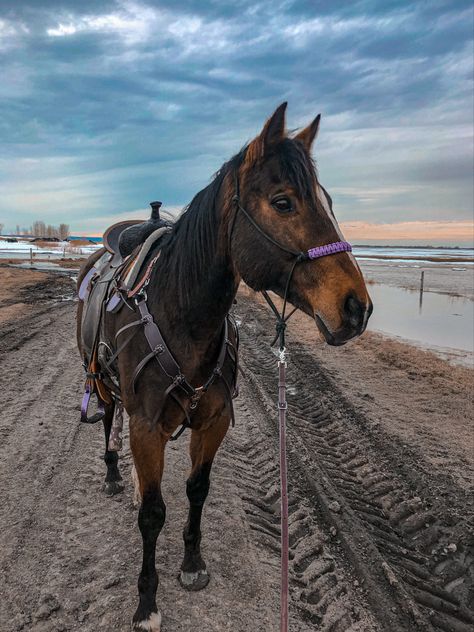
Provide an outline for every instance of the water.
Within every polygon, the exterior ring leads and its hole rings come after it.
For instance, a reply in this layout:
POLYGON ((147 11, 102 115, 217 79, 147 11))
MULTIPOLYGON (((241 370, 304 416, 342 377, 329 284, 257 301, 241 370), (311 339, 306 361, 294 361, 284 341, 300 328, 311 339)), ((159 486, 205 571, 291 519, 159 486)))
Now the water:
MULTIPOLYGON (((51 262, 43 262, 35 261, 32 265, 27 262, 15 264, 11 264, 11 267, 26 269, 45 271, 60 272, 66 272, 70 273, 72 269, 68 268, 62 267, 58 264, 51 262)), ((78 262, 78 269, 80 264, 78 262)))
POLYGON ((371 259, 375 258, 388 259, 392 261, 416 262, 420 264, 427 265, 439 263, 448 260, 448 263, 454 263, 453 260, 464 265, 473 265, 474 261, 474 249, 470 248, 434 248, 412 247, 382 247, 360 246, 354 246, 353 251, 358 259, 371 259))
POLYGON ((474 302, 468 298, 451 296, 432 292, 424 292, 421 301, 419 291, 408 290, 381 284, 370 284, 369 291, 374 304, 374 312, 369 321, 369 329, 376 330, 417 342, 427 346, 445 347, 474 352, 474 302))

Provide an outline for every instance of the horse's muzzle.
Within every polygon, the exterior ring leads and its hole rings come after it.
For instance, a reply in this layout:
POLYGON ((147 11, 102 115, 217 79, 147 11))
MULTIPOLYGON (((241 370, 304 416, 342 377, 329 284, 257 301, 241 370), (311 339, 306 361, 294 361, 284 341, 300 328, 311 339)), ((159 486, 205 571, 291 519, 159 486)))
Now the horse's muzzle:
POLYGON ((326 342, 330 345, 335 346, 341 346, 351 339, 360 335, 365 331, 368 320, 373 310, 372 300, 368 299, 368 303, 363 303, 352 294, 348 294, 344 303, 341 321, 341 326, 335 330, 331 330, 320 314, 315 314, 315 321, 326 342))

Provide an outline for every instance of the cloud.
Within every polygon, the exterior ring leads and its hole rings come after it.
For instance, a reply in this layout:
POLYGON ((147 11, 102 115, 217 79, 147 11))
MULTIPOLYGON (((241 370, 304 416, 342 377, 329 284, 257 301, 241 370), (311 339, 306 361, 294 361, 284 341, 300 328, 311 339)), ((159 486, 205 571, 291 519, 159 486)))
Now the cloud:
POLYGON ((322 130, 315 149, 322 180, 334 198, 338 217, 345 221, 466 220, 472 216, 472 6, 461 0, 445 3, 363 1, 355 3, 315 2, 202 0, 123 1, 25 0, 0 13, 0 58, 4 71, 0 85, 0 165, 0 216, 5 224, 28 223, 38 212, 74 225, 134 209, 159 196, 171 206, 184 206, 219 166, 259 131, 265 119, 282 100, 289 100, 289 128, 306 124, 319 111, 323 112, 322 130))

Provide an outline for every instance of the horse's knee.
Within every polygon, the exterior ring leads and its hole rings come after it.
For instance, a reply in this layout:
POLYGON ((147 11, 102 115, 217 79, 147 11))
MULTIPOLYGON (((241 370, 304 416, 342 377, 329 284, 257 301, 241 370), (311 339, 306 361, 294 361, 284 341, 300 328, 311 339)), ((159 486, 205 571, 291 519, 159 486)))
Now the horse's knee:
POLYGON ((191 477, 187 480, 186 487, 186 491, 189 502, 193 505, 203 505, 207 497, 210 486, 210 476, 211 464, 207 463, 199 467, 199 469, 193 473, 191 477))
POLYGON ((166 506, 158 488, 150 488, 144 491, 141 507, 139 511, 138 522, 140 530, 144 539, 150 538, 156 538, 160 532, 164 524, 166 517, 166 506))

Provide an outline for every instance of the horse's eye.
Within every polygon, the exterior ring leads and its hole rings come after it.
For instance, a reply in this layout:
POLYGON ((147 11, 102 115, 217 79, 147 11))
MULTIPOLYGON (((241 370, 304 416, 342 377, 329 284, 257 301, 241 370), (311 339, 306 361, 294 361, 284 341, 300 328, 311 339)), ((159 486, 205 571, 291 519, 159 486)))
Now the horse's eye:
POLYGON ((289 198, 285 196, 279 196, 271 200, 272 205, 279 213, 285 213, 293 211, 292 207, 291 202, 289 198))

